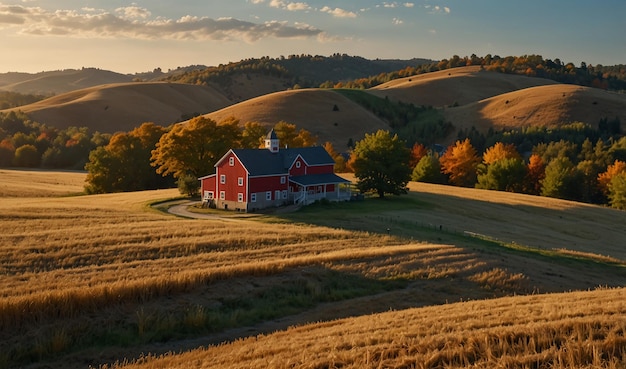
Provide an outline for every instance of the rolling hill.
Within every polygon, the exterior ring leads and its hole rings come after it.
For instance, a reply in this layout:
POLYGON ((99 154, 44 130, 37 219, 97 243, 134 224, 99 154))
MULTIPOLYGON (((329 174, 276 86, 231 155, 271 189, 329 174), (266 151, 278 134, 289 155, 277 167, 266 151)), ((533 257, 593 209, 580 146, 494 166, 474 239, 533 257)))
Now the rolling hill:
POLYGON ((211 119, 219 121, 231 116, 237 117, 241 122, 256 121, 268 126, 272 126, 282 120, 309 131, 318 137, 318 143, 322 144, 327 141, 331 142, 336 149, 342 151, 346 150, 348 141, 351 137, 355 141, 359 140, 367 133, 375 132, 379 129, 389 129, 388 125, 379 118, 351 100, 331 90, 315 89, 304 89, 279 92, 266 95, 239 103, 211 113, 206 115, 211 119), (338 110, 333 109, 336 105, 338 110))
POLYGON ((129 131, 145 122, 152 122, 165 126, 182 120, 187 117, 222 108, 230 104, 229 100, 211 88, 195 85, 158 82, 127 83, 104 85, 79 90, 55 96, 48 99, 14 109, 24 111, 35 121, 61 129, 71 126, 88 127, 93 131, 112 133, 118 131, 129 131))
POLYGON ((470 128, 473 124, 479 131, 486 132, 489 128, 500 129, 510 129, 533 126, 542 127, 554 127, 576 121, 583 122, 597 128, 599 120, 603 118, 611 119, 618 117, 621 122, 626 122, 626 95, 609 92, 593 88, 562 84, 551 84, 543 86, 532 87, 511 92, 467 104, 468 105, 447 109, 443 112, 447 119, 453 122, 457 128, 470 128))
MULTIPOLYGON (((102 85, 74 91, 19 108, 38 122, 59 128, 70 126, 84 126, 103 132, 128 131, 147 121, 168 125, 202 113, 217 121, 235 115, 241 122, 256 121, 270 126, 280 121, 292 123, 317 135, 319 144, 329 141, 340 151, 345 151, 348 140, 359 141, 365 134, 381 129, 389 129, 388 123, 368 110, 331 90, 323 89, 286 90, 289 84, 284 77, 256 73, 228 76, 228 86, 203 87, 196 84, 141 82, 102 85)), ((561 84, 545 79, 486 71, 477 66, 455 68, 394 80, 364 91, 375 96, 405 103, 438 108, 442 118, 453 123, 457 130, 474 126, 480 131, 536 126, 552 127, 578 120, 594 126, 603 118, 626 120, 626 95, 592 88, 561 84)), ((457 138, 455 130, 441 144, 450 144, 457 138)))

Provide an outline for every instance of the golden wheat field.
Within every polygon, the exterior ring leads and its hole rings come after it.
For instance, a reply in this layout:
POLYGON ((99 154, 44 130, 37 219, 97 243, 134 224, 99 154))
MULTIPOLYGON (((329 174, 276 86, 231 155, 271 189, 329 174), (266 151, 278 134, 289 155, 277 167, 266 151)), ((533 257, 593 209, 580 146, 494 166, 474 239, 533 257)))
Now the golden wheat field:
POLYGON ((243 219, 185 219, 160 211, 158 202, 179 197, 177 189, 88 196, 66 196, 78 192, 76 173, 3 170, 2 188, 36 187, 35 192, 2 192, 0 208, 0 368, 83 368, 136 360, 142 356, 187 351, 210 345, 217 346, 183 356, 175 355, 146 364, 158 367, 199 365, 223 367, 211 358, 235 352, 242 362, 222 362, 233 367, 330 367, 344 365, 355 367, 439 367, 475 364, 483 368, 518 355, 527 367, 547 367, 545 363, 573 363, 571 351, 584 346, 580 362, 609 367, 624 357, 623 290, 611 289, 583 294, 546 295, 542 293, 624 286, 626 282, 623 253, 619 247, 623 212, 542 198, 530 199, 509 194, 413 184, 409 196, 389 200, 312 206, 294 213, 266 215, 243 219), (437 311, 459 314, 476 309, 472 324, 443 327, 438 337, 427 327, 440 327, 444 316, 427 321, 437 311), (333 337, 343 332, 335 359, 323 340, 317 334, 333 337), (460 359, 424 359, 423 349, 408 342, 427 342, 429 355, 454 355, 460 359), (536 326, 535 330, 520 338, 503 340, 520 327, 536 326), (267 351, 274 340, 290 340, 287 348, 267 351), (554 317, 570 315, 587 319, 560 324, 554 317), (556 300, 571 301, 577 310, 554 307, 556 300), (393 319, 407 322, 404 336, 397 333, 393 319), (584 236, 594 226, 593 218, 602 223, 593 238, 584 236), (499 310, 506 319, 500 323, 486 312, 499 310), (501 297, 531 294, 526 300, 508 300, 501 297), (45 194, 49 178, 56 178, 51 193, 45 194), (280 333, 247 340, 243 338, 276 331, 280 333), (398 309, 402 315, 375 314, 398 309), (56 187, 68 182, 67 192, 56 187), (528 306, 526 310, 514 310, 517 305, 528 306), (529 345, 540 351, 531 355, 529 345), (575 232, 571 224, 582 224, 575 232), (551 336, 553 345, 543 342, 551 336), (300 359, 290 357, 297 351, 300 359))

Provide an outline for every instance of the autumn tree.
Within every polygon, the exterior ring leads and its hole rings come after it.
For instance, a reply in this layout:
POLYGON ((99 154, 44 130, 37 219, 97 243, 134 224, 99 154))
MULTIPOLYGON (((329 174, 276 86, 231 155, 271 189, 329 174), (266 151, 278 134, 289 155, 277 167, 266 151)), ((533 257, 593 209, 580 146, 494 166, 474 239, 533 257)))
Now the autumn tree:
POLYGON ((490 165, 500 160, 505 159, 521 159, 520 155, 513 144, 504 144, 498 141, 494 146, 487 148, 483 154, 483 163, 486 165, 490 165))
POLYGON ((236 120, 229 120, 219 124, 208 118, 200 116, 192 119, 188 122, 174 125, 170 131, 162 136, 152 153, 151 161, 157 172, 164 176, 172 174, 176 179, 188 174, 198 177, 213 173, 215 162, 220 158, 231 148, 239 145, 241 138, 241 131, 236 120))
POLYGON ((13 160, 15 166, 22 167, 27 167, 31 168, 38 167, 41 161, 41 157, 37 150, 35 146, 31 144, 26 144, 17 148, 13 160))
POLYGON ((397 135, 391 135, 389 131, 378 130, 375 134, 366 134, 364 139, 356 143, 355 147, 353 151, 354 159, 353 165, 355 175, 358 180, 357 185, 360 191, 365 192, 373 191, 382 199, 386 193, 397 195, 407 193, 406 186, 410 178, 411 170, 409 166, 410 150, 405 146, 405 142, 399 139, 397 135))
POLYGON ((428 150, 423 144, 419 143, 416 143, 412 146, 411 151, 409 165, 411 168, 415 168, 415 167, 422 158, 428 155, 428 150))
POLYGON ((524 192, 529 194, 538 195, 541 193, 541 183, 545 176, 545 164, 542 159, 540 155, 532 154, 529 159, 529 163, 527 164, 527 168, 525 181, 524 192))
POLYGON ((476 182, 476 168, 480 160, 475 149, 471 144, 469 139, 465 139, 464 141, 458 141, 453 145, 451 145, 440 159, 442 170, 442 172, 448 175, 451 183, 458 186, 472 187, 476 182))
POLYGON ((344 172, 346 171, 346 167, 345 158, 341 154, 337 152, 331 142, 326 142, 323 147, 335 162, 334 167, 334 172, 338 172, 339 173, 344 172))
POLYGON ((309 147, 315 145, 318 139, 312 135, 309 131, 303 129, 297 130, 296 125, 292 124, 283 121, 280 121, 274 126, 274 130, 279 140, 281 145, 288 147, 309 147))
POLYGON ((599 174, 597 179, 598 185, 603 194, 608 195, 609 193, 609 185, 613 177, 621 173, 626 172, 626 162, 621 161, 616 159, 615 162, 607 167, 607 170, 604 172, 599 174))

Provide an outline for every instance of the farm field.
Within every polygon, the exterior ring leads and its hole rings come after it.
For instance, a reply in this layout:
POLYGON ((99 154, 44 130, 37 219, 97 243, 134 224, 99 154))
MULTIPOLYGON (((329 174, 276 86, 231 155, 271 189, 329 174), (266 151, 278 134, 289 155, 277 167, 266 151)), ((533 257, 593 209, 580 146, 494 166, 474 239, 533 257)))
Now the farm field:
MULTIPOLYGON (((265 351, 277 340, 289 340, 291 347, 277 351, 303 353, 301 367, 328 363, 313 357, 329 353, 321 337, 343 335, 356 341, 340 344, 336 364, 377 367, 395 356, 380 351, 396 343, 428 336, 432 342, 454 342, 452 333, 474 331, 493 357, 503 357, 496 343, 520 325, 537 327, 528 337, 536 347, 546 347, 536 342, 550 331, 568 345, 597 344, 590 357, 612 363, 624 356, 624 324, 624 302, 622 289, 608 289, 626 285, 626 258, 619 246, 625 212, 551 199, 414 183, 408 196, 351 203, 314 205, 293 213, 265 215, 248 219, 201 220, 178 218, 149 205, 178 197, 177 189, 90 196, 57 197, 77 192, 73 189, 52 194, 4 195, 0 200, 0 367, 84 368, 134 360, 148 354, 155 356, 233 342, 183 356, 169 355, 174 364, 184 368, 186 360, 222 367, 210 358, 238 350, 263 353, 254 360, 276 358, 277 362, 258 361, 266 366, 285 367, 297 362, 278 352, 265 351), (476 312, 473 325, 449 325, 449 336, 436 336, 411 326, 443 327, 436 322, 463 312, 476 312), (491 310, 509 318, 501 324, 487 313, 491 310), (398 322, 409 321, 403 336, 397 336, 398 322), (592 290, 602 286, 600 291, 554 295, 545 293, 592 290), (581 339, 562 337, 560 328, 581 339), (238 339, 278 331, 275 335, 238 339), (361 361, 370 346, 366 365, 361 361)), ((1 186, 19 187, 21 182, 34 184, 46 178, 38 172, 7 171, 1 186)), ((546 349, 547 360, 566 360, 565 354, 546 349)), ((222 364, 247 368, 252 362, 244 355, 236 354, 245 361, 222 364)), ((53 176, 61 183, 76 181, 57 171, 53 176)), ((150 361, 147 367, 169 367, 168 361, 150 361)))

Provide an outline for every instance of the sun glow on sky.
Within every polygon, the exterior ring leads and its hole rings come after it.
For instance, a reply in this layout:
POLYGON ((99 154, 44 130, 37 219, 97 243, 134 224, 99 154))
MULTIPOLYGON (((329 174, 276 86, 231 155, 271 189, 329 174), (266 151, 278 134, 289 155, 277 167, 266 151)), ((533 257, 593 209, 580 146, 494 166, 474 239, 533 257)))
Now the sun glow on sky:
POLYGON ((0 41, 3 51, 0 60, 0 72, 34 72, 59 69, 93 67, 124 73, 144 72, 159 67, 166 70, 195 64, 212 65, 254 57, 300 54, 325 55, 344 53, 373 59, 448 58, 454 55, 513 55, 538 54, 548 58, 559 58, 565 62, 612 65, 626 63, 626 1, 620 0, 549 2, 542 1, 450 0, 380 1, 366 0, 329 1, 251 0, 212 1, 182 0, 177 2, 158 0, 152 1, 0 0, 0 41))

